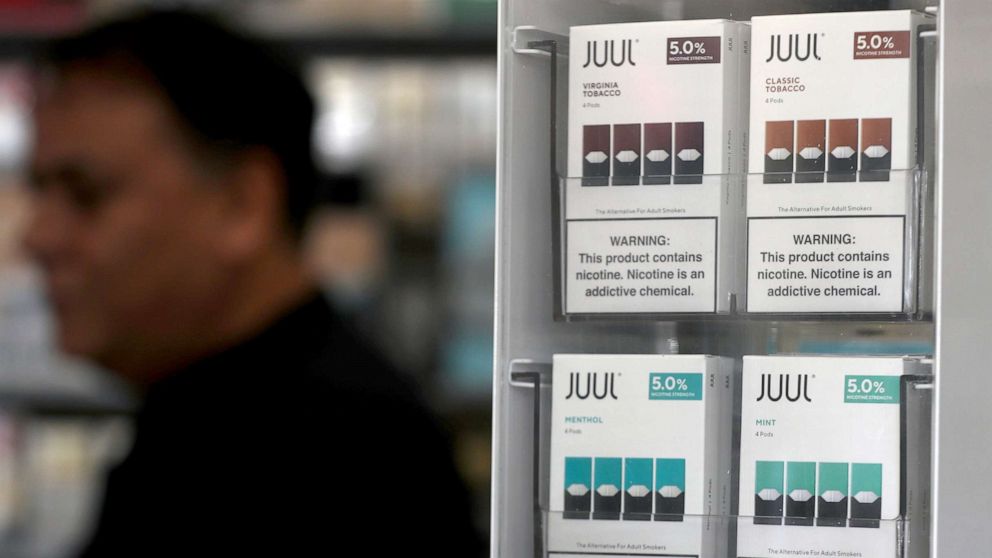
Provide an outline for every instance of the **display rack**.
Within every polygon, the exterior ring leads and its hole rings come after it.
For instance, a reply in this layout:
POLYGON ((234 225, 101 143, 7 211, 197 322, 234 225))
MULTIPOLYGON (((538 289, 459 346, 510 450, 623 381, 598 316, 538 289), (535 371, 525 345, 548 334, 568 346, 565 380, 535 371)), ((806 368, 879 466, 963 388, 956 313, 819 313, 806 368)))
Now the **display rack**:
MULTIPOLYGON (((907 216, 906 237, 913 254, 906 258, 906 273, 916 275, 901 313, 748 313, 735 303, 729 312, 713 315, 664 313, 584 315, 565 311, 560 289, 563 266, 563 191, 571 178, 563 167, 567 133, 567 29, 574 25, 677 19, 728 18, 745 21, 754 15, 910 8, 937 15, 936 2, 811 1, 786 3, 712 0, 707 2, 589 1, 570 3, 502 1, 500 41, 500 129, 497 213, 496 351, 494 373, 494 434, 492 556, 544 556, 549 510, 547 501, 551 359, 554 354, 717 354, 729 357, 806 352, 850 353, 852 347, 870 355, 933 354, 933 378, 913 387, 923 408, 933 405, 933 417, 910 422, 902 435, 918 438, 926 449, 909 458, 914 468, 901 482, 918 484, 933 495, 917 516, 899 518, 900 556, 952 557, 970 555, 992 543, 979 504, 992 494, 982 479, 983 465, 992 455, 992 441, 969 434, 992 418, 992 411, 983 401, 992 380, 984 371, 982 348, 992 324, 992 303, 986 299, 983 278, 992 272, 992 253, 983 246, 992 231, 985 214, 992 205, 992 194, 980 186, 992 168, 979 143, 992 122, 992 112, 981 99, 992 93, 992 74, 981 61, 980 44, 992 28, 992 8, 978 0, 943 0, 935 27, 924 28, 917 38, 923 72, 935 72, 935 91, 921 89, 918 108, 921 119, 917 167, 901 170, 911 176, 913 209, 907 216), (926 523, 923 540, 907 536, 907 522, 926 523)), ((709 519, 735 524, 743 519, 732 513, 709 519)))

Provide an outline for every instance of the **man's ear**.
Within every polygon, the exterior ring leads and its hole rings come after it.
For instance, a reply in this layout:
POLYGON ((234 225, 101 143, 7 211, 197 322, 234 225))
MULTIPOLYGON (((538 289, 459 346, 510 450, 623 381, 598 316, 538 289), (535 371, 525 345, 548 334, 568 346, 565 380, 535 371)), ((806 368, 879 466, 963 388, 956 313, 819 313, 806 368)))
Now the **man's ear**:
POLYGON ((286 235, 285 216, 286 178, 277 157, 266 148, 252 148, 239 157, 232 168, 227 169, 221 184, 223 200, 221 212, 224 222, 217 243, 221 258, 232 263, 243 262, 271 247, 286 235))

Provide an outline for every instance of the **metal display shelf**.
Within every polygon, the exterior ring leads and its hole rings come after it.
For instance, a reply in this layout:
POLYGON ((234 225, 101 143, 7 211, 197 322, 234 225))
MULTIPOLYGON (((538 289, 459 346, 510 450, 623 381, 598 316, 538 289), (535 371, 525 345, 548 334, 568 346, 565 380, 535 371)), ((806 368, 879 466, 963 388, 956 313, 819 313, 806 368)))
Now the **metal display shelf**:
POLYGON ((497 210, 497 246, 493 440, 492 557, 540 556, 546 510, 540 472, 547 468, 545 444, 548 426, 532 417, 550 410, 549 371, 546 364, 555 353, 626 354, 705 353, 736 357, 749 354, 778 354, 796 347, 845 352, 856 346, 876 354, 896 354, 907 347, 920 347, 933 357, 932 418, 923 428, 932 435, 933 452, 918 459, 931 472, 928 556, 935 558, 973 556, 992 546, 983 503, 992 499, 992 485, 983 481, 992 455, 992 438, 979 432, 992 421, 992 407, 986 402, 992 387, 985 350, 992 327, 992 302, 986 294, 992 270, 992 219, 992 190, 984 186, 992 174, 992 160, 984 152, 984 137, 992 125, 992 75, 983 46, 992 32, 992 5, 985 0, 940 0, 912 0, 872 1, 644 0, 501 0, 498 53, 500 98, 497 210), (730 320, 691 320, 679 315, 587 317, 563 320, 557 290, 561 208, 557 190, 565 175, 559 167, 564 154, 563 107, 568 107, 561 76, 568 66, 560 61, 569 27, 583 24, 710 18, 746 20, 755 15, 910 8, 937 14, 937 26, 921 35, 935 47, 935 87, 922 108, 937 117, 923 144, 929 159, 921 164, 933 201, 918 223, 920 250, 932 254, 932 269, 919 267, 921 286, 932 300, 932 310, 898 324, 895 316, 860 316, 834 319, 824 315, 758 317, 741 313, 730 320))

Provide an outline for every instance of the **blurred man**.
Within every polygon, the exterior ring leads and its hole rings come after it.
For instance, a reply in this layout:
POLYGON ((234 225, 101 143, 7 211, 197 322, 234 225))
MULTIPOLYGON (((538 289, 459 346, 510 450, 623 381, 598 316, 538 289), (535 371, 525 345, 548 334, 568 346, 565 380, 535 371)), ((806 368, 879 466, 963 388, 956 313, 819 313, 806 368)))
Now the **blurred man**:
POLYGON ((477 553, 465 496, 443 438, 418 400, 391 370, 350 333, 318 294, 301 261, 299 241, 314 185, 310 140, 314 105, 298 76, 262 47, 189 14, 158 13, 112 23, 54 45, 42 75, 36 117, 36 141, 31 170, 37 209, 25 243, 44 271, 62 349, 93 360, 131 380, 144 393, 132 452, 110 475, 96 533, 84 556, 239 556, 255 550, 269 556, 330 555, 396 556, 425 551, 430 556, 473 556, 477 553))

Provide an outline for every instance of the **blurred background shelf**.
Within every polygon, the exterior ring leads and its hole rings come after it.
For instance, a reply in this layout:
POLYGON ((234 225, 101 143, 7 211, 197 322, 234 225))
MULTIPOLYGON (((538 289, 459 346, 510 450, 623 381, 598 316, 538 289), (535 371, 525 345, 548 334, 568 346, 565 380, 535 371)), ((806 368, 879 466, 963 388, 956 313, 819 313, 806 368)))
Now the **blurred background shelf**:
MULTIPOLYGON (((403 59, 430 58, 441 59, 482 57, 495 57, 496 33, 481 29, 477 34, 458 31, 446 34, 402 35, 383 33, 366 34, 288 37, 284 36, 264 37, 267 42, 286 52, 303 57, 330 56, 358 56, 371 59, 384 58, 403 59)), ((43 46, 49 34, 5 34, 0 37, 0 59, 14 59, 27 58, 43 46)))

